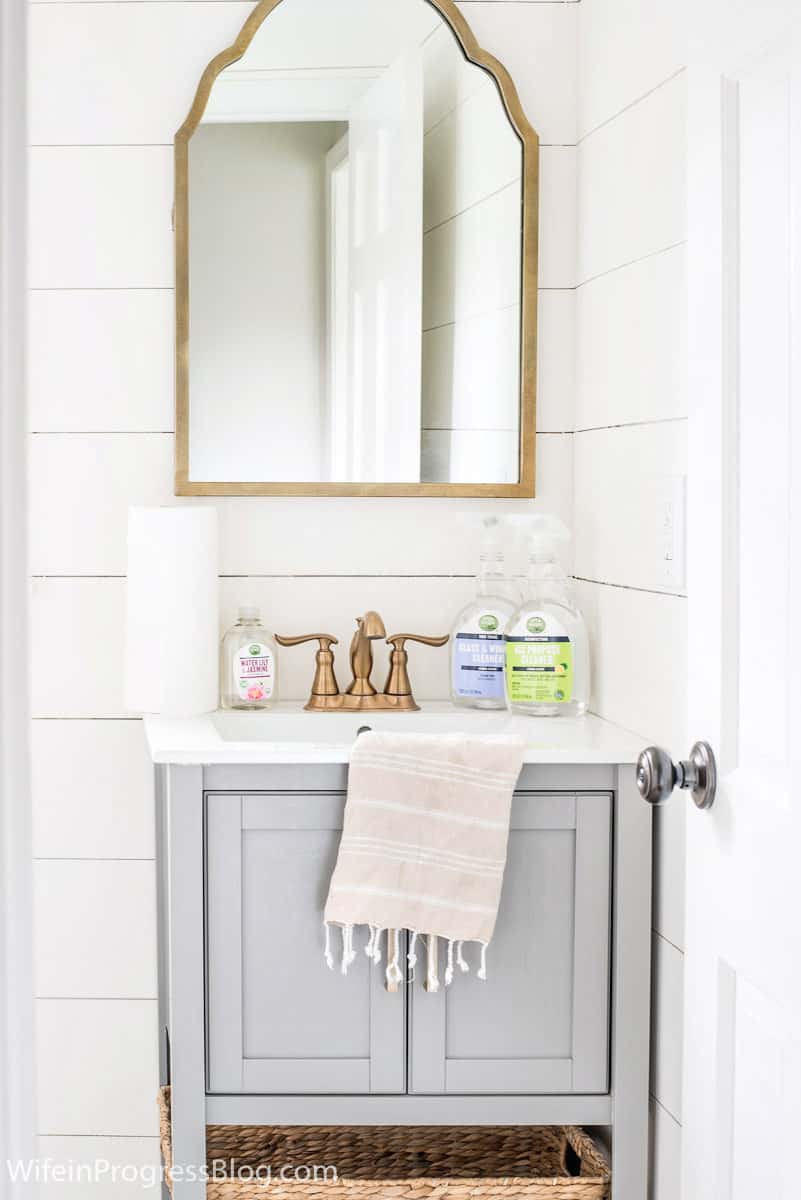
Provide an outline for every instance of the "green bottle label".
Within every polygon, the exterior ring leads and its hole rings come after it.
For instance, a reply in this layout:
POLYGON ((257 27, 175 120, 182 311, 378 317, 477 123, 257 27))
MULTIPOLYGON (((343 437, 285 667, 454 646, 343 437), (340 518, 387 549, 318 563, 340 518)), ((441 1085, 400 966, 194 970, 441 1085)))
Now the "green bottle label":
POLYGON ((573 692, 573 648, 571 640, 562 630, 548 629, 548 620, 539 616, 528 620, 526 627, 531 633, 506 636, 506 667, 508 692, 511 703, 532 703, 555 704, 571 702, 573 692))

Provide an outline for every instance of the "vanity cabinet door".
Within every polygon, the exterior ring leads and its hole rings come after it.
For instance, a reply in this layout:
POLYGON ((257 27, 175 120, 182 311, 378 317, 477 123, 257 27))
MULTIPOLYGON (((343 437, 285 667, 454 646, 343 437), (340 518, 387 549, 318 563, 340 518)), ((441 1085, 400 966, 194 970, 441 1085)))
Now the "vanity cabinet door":
POLYGON ((324 959, 323 908, 339 842, 344 808, 344 794, 207 794, 206 801, 207 924, 208 1090, 213 1093, 395 1093, 405 1091, 405 998, 402 990, 391 995, 384 989, 384 965, 376 967, 360 952, 344 978, 340 973, 341 939, 338 929, 331 932, 337 970, 331 972, 324 959))
POLYGON ((417 977, 411 988, 410 1091, 419 1094, 533 1094, 604 1093, 608 1091, 611 873, 611 797, 607 795, 546 795, 520 792, 514 797, 507 863, 496 930, 487 955, 487 981, 476 978, 478 947, 467 943, 464 952, 471 966, 469 975, 457 970, 451 987, 443 987, 445 942, 439 941, 439 993, 426 993, 424 955, 419 955, 417 977))

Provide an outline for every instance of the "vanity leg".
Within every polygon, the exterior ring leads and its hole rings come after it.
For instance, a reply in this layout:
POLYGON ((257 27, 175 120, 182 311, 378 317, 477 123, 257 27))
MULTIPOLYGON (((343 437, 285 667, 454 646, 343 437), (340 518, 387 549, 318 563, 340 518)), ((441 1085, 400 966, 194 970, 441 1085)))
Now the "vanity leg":
POLYGON ((167 864, 166 896, 170 930, 168 1004, 170 1047, 170 1071, 172 1104, 173 1200, 205 1200, 206 1183, 200 1174, 206 1163, 205 1090, 204 935, 203 785, 202 767, 169 767, 167 778, 166 860, 167 864))
POLYGON ((638 794, 633 766, 618 768, 614 828, 614 916, 612 1020, 613 1044, 612 1079, 613 1116, 612 1145, 613 1200, 643 1200, 648 1195, 649 1087, 651 963, 652 809, 638 794))

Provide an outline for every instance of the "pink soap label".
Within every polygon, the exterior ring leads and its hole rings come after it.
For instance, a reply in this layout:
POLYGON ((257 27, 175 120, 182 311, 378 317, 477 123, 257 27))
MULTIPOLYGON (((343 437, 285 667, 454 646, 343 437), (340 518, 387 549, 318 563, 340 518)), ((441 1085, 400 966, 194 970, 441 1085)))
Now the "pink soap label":
POLYGON ((242 648, 233 660, 234 690, 239 699, 255 702, 272 698, 274 684, 274 664, 273 655, 269 648, 263 644, 254 642, 242 648))

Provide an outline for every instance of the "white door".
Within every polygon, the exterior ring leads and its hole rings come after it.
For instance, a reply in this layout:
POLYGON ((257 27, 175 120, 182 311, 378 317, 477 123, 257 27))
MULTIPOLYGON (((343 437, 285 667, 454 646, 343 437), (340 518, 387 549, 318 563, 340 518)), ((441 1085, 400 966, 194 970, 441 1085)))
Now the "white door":
POLYGON ((794 1147, 801 1110, 801 678, 801 56, 798 0, 701 0, 691 7, 691 47, 688 86, 690 302, 689 725, 692 736, 709 739, 719 755, 718 797, 712 810, 688 814, 683 1177, 683 1200, 799 1200, 801 1185, 794 1147))
POLYGON ((352 410, 350 481, 418 482, 420 478, 421 406, 423 105, 422 63, 419 52, 410 52, 395 61, 352 107, 348 131, 350 244, 348 268, 350 368, 350 394, 352 410))

